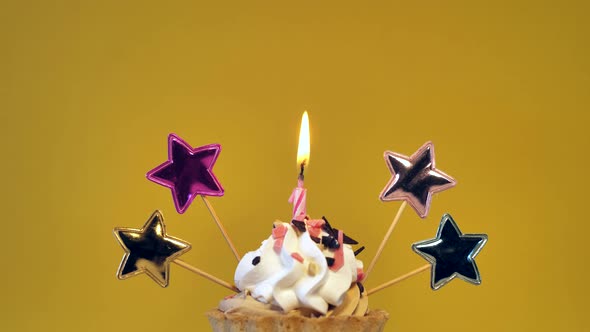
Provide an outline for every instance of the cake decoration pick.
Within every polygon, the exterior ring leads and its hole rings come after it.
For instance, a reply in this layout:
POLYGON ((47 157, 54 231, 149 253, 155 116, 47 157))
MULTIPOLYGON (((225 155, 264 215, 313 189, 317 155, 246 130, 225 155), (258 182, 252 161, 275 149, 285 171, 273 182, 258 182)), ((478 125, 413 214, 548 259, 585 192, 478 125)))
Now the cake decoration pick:
POLYGON ((383 190, 380 196, 381 201, 403 200, 411 205, 421 218, 425 218, 428 213, 433 193, 439 192, 450 188, 456 185, 456 181, 451 177, 435 167, 434 146, 431 142, 427 142, 421 147, 410 157, 405 156, 395 152, 387 151, 383 155, 392 174, 392 178, 383 190))
POLYGON ((171 189, 175 206, 178 213, 184 213, 195 197, 200 194, 202 199, 237 260, 239 261, 240 257, 234 245, 220 220, 206 196, 223 196, 224 190, 212 171, 221 149, 221 144, 211 144, 199 147, 193 148, 185 141, 172 132, 168 137, 168 160, 147 173, 147 179, 161 185, 171 189))
POLYGON ((410 204, 421 218, 425 218, 428 214, 432 197, 433 194, 450 188, 456 185, 456 181, 451 177, 435 167, 434 146, 432 142, 426 142, 423 146, 418 149, 412 156, 408 157, 404 155, 389 151, 385 151, 384 155, 387 165, 392 175, 391 179, 381 193, 379 198, 383 201, 403 200, 394 219, 391 224, 366 272, 366 279, 374 267, 383 249, 395 227, 399 221, 407 203, 410 204))
POLYGON ((147 173, 147 178, 151 181, 171 189, 176 210, 181 214, 184 213, 193 200, 198 195, 219 196, 223 196, 224 190, 212 171, 221 149, 220 144, 212 144, 194 148, 178 136, 172 133, 168 138, 168 160, 147 173))
POLYGON ((394 279, 380 285, 368 291, 369 295, 373 294, 429 269, 433 267, 431 271, 431 286, 433 290, 437 290, 456 277, 477 285, 481 283, 481 278, 476 264, 474 258, 484 246, 488 238, 486 234, 462 234, 450 214, 445 214, 442 218, 438 230, 436 238, 416 243, 412 245, 413 250, 430 262, 423 266, 394 279))
POLYGON ((141 229, 123 228, 114 228, 114 234, 118 241, 125 251, 125 254, 122 260, 117 273, 117 277, 122 280, 143 273, 145 273, 161 286, 166 287, 169 282, 169 265, 171 261, 190 250, 190 244, 181 240, 166 234, 165 225, 163 221, 163 217, 160 211, 155 211, 141 229))
POLYGON ((488 239, 487 234, 462 234, 457 225, 450 214, 445 214, 442 218, 437 233, 436 238, 419 242, 412 245, 412 249, 432 264, 431 283, 432 290, 437 290, 449 282, 456 277, 479 286, 481 282, 481 278, 476 264, 474 259, 486 243, 488 239))
POLYGON ((177 258, 191 249, 191 245, 187 242, 171 236, 167 234, 163 216, 161 212, 156 210, 150 217, 141 229, 126 228, 118 227, 114 229, 114 235, 125 252, 117 273, 117 277, 122 280, 144 273, 146 274, 162 287, 167 287, 169 283, 169 268, 171 261, 216 283, 233 291, 238 291, 235 287, 228 283, 186 263, 177 258))

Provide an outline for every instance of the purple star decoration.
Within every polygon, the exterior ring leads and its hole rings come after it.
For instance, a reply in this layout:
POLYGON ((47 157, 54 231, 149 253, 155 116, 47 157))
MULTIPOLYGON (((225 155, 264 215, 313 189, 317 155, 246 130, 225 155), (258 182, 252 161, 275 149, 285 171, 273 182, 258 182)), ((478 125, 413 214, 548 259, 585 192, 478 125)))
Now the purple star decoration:
POLYGON ((218 196, 223 196, 224 190, 215 176, 212 172, 212 168, 216 161, 221 149, 221 145, 217 144, 212 144, 199 147, 193 148, 186 142, 175 134, 171 133, 168 137, 168 160, 147 173, 147 179, 161 185, 171 189, 176 209, 179 214, 184 213, 193 200, 197 195, 218 196))

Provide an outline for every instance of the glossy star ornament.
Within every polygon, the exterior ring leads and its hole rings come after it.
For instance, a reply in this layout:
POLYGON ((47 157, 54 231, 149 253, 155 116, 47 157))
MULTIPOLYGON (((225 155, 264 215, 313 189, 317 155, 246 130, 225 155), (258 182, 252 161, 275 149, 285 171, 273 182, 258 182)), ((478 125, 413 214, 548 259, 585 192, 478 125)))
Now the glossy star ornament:
POLYGON ((221 149, 220 144, 212 144, 199 147, 193 148, 186 142, 173 133, 168 136, 168 160, 147 173, 147 178, 151 181, 171 189, 176 210, 180 214, 184 213, 193 200, 197 195, 216 196, 223 196, 224 190, 212 171, 221 149))
POLYGON ((474 259, 486 243, 488 239, 487 234, 462 234, 454 220, 449 214, 444 214, 438 229, 436 238, 416 243, 411 246, 413 250, 431 263, 431 286, 433 290, 437 290, 449 282, 456 277, 468 282, 478 285, 481 283, 481 279, 478 268, 474 259))
POLYGON ((456 182, 453 178, 441 171, 435 168, 434 146, 431 142, 427 142, 421 147, 410 157, 397 153, 389 151, 384 152, 384 157, 392 175, 391 179, 381 193, 379 198, 383 201, 404 200, 410 204, 421 218, 425 218, 428 214, 432 197, 433 194, 450 188, 455 186, 456 182))
POLYGON ((174 259, 190 250, 190 244, 174 237, 167 235, 164 222, 163 217, 160 211, 155 211, 141 229, 123 228, 114 228, 114 234, 120 245, 124 248, 125 254, 121 262, 117 273, 117 277, 122 280, 132 277, 145 272, 149 276, 162 287, 166 287, 169 283, 169 265, 174 259))

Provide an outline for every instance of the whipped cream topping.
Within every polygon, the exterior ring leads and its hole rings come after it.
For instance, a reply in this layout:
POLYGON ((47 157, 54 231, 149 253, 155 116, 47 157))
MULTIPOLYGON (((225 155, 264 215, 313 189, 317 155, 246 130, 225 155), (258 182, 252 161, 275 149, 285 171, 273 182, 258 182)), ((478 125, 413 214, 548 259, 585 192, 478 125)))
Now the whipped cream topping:
POLYGON ((290 223, 275 222, 273 233, 268 239, 264 240, 259 249, 247 253, 238 264, 234 277, 236 286, 242 291, 247 291, 255 300, 281 308, 285 312, 298 308, 307 308, 325 315, 328 311, 329 305, 338 306, 342 303, 344 295, 348 291, 352 284, 362 278, 362 262, 356 259, 351 246, 343 243, 343 233, 339 231, 338 246, 317 243, 312 240, 310 233, 317 239, 329 239, 329 234, 312 223, 306 223, 308 230, 300 231, 290 223), (329 266, 327 260, 334 262, 329 266))

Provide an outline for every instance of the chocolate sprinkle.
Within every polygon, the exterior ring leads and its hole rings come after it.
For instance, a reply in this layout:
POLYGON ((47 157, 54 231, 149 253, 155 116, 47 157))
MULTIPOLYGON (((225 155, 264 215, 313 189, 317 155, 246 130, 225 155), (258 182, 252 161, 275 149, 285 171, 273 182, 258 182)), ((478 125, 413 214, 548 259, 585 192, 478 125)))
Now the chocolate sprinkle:
POLYGON ((306 227, 305 222, 296 220, 292 220, 292 222, 291 222, 300 232, 304 232, 306 231, 306 227))
POLYGON ((310 236, 310 237, 314 242, 319 244, 320 243, 320 239, 316 237, 310 236))
POLYGON ((326 232, 333 236, 337 236, 336 235, 333 229, 328 221, 325 216, 322 216, 322 218, 325 222, 325 223, 322 227, 326 232))
POLYGON ((361 295, 364 291, 364 287, 361 282, 357 282, 357 284, 359 288, 361 295))
POLYGON ((327 264, 329 267, 333 266, 333 265, 335 261, 335 259, 330 257, 325 257, 327 262, 327 264))
POLYGON ((340 245, 337 240, 337 239, 331 236, 322 236, 322 244, 328 248, 333 249, 337 249, 341 246, 340 245))
POLYGON ((365 248, 365 246, 363 246, 361 247, 355 251, 354 250, 354 255, 356 256, 362 252, 365 248))
MULTIPOLYGON (((350 244, 354 245, 359 243, 355 240, 349 237, 345 234, 343 234, 343 242, 346 244, 350 244)), ((335 233, 338 233, 338 229, 334 229, 336 228, 333 229, 335 233)))
POLYGON ((256 256, 252 261, 252 265, 257 266, 255 265, 259 264, 260 260, 261 260, 260 256, 256 256))

